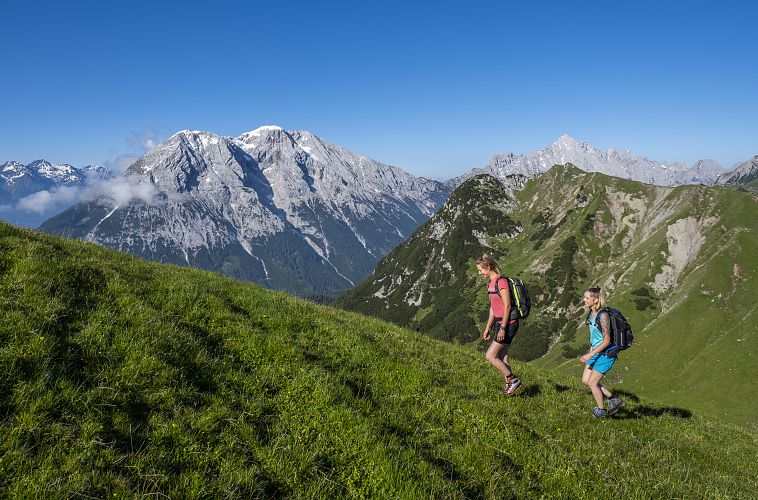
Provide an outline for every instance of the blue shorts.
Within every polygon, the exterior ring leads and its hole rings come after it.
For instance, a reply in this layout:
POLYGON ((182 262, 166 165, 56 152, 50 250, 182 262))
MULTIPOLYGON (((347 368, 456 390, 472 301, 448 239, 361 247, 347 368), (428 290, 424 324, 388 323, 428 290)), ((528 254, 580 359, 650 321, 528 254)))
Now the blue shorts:
POLYGON ((610 358, 606 357, 603 353, 597 353, 590 358, 586 366, 593 370, 602 374, 605 374, 611 369, 617 358, 610 358))

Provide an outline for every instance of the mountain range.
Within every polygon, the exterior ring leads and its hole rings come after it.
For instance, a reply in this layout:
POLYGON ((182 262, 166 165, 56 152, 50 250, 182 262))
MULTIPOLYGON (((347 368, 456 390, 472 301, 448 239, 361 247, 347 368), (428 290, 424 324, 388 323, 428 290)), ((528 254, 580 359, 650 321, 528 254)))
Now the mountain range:
POLYGON ((36 226, 48 217, 25 210, 18 209, 14 206, 26 197, 42 191, 50 191, 63 187, 80 187, 85 185, 89 182, 110 178, 112 173, 109 169, 95 165, 89 165, 82 168, 74 167, 68 164, 56 164, 43 160, 37 160, 26 165, 15 161, 9 161, 0 166, 0 216, 13 223, 31 226, 36 226))
POLYGON ((0 166, 0 204, 7 204, 15 202, 24 197, 42 190, 47 190, 65 186, 80 186, 85 184, 88 178, 102 179, 110 177, 111 171, 103 167, 95 165, 89 165, 82 168, 74 167, 68 164, 54 164, 44 160, 38 160, 25 165, 15 161, 9 161, 0 166))
POLYGON ((443 183, 418 177, 329 143, 306 131, 286 131, 276 126, 265 126, 231 139, 202 131, 182 131, 155 147, 126 170, 123 175, 133 183, 149 186, 156 192, 153 200, 120 205, 106 198, 80 203, 42 224, 42 231, 89 240, 151 260, 201 267, 303 296, 335 295, 365 278, 379 259, 407 237, 436 211, 451 193, 443 183))
MULTIPOLYGON (((495 156, 487 167, 443 183, 421 178, 331 144, 307 131, 287 131, 275 126, 265 126, 236 137, 224 137, 202 131, 181 131, 151 150, 128 169, 118 181, 126 186, 127 197, 97 192, 41 225, 44 231, 86 239, 152 260, 201 267, 311 298, 330 297, 348 289, 368 276, 376 262, 426 221, 460 183, 476 174, 489 173, 513 189, 556 163, 571 161, 584 170, 667 185, 698 182, 731 182, 717 163, 704 159, 689 167, 682 163, 666 164, 631 154, 628 150, 601 151, 566 135, 539 151, 518 156, 510 153, 495 156), (128 193, 140 189, 142 195, 135 198, 128 193)), ((86 177, 81 170, 36 161, 30 168, 11 161, 5 165, 1 184, 15 193, 5 201, 3 216, 10 221, 24 223, 31 215, 13 209, 11 202, 40 189, 54 190, 62 186, 81 184, 86 177)))
POLYGON ((587 335, 581 298, 584 288, 598 285, 607 290, 611 305, 620 308, 635 329, 635 346, 622 354, 622 362, 611 378, 613 383, 649 396, 704 411, 732 421, 757 425, 748 397, 733 398, 732 394, 749 394, 758 373, 751 358, 758 342, 755 318, 758 300, 758 217, 758 200, 754 195, 720 187, 693 186, 661 187, 584 171, 572 166, 556 166, 541 176, 530 179, 520 191, 507 188, 488 174, 472 177, 457 188, 442 209, 416 231, 412 237, 382 259, 368 279, 336 300, 337 306, 389 320, 434 337, 461 343, 477 343, 489 304, 473 262, 483 252, 493 253, 500 262, 502 272, 524 278, 532 295, 533 310, 513 344, 513 356, 538 365, 577 375, 582 368, 577 358, 587 351, 587 335))
POLYGON ((609 175, 656 185, 671 186, 690 184, 713 184, 724 171, 718 163, 712 160, 700 160, 691 166, 681 162, 666 163, 652 160, 642 156, 632 154, 628 149, 611 149, 604 151, 597 149, 585 142, 578 141, 568 135, 563 135, 552 144, 536 151, 525 154, 504 153, 495 155, 486 167, 475 169, 449 182, 455 187, 464 180, 473 176, 486 173, 504 181, 510 175, 518 174, 531 177, 544 173, 554 165, 569 163, 587 172, 599 172, 609 175))

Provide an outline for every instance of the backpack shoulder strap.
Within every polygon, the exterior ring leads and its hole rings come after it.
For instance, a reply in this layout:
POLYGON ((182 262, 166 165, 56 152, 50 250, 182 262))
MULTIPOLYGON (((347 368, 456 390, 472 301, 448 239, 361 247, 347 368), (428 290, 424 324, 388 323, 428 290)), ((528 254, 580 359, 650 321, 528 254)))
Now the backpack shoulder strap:
POLYGON ((513 292, 511 292, 511 282, 509 278, 503 275, 499 275, 496 279, 494 283, 495 291, 488 291, 488 295, 496 295, 502 297, 500 294, 501 288, 499 285, 500 280, 502 279, 506 280, 506 285, 505 290, 509 291, 510 301, 512 305, 514 301, 513 292))
POLYGON ((586 319, 587 323, 595 326, 600 328, 600 316, 603 312, 609 315, 609 321, 611 316, 610 307, 605 307, 598 310, 594 318, 594 322, 591 321, 590 318, 592 314, 592 310, 591 309, 588 311, 586 319))
POLYGON ((500 294, 500 288, 499 283, 502 279, 506 280, 506 286, 505 288, 510 291, 510 282, 509 278, 503 275, 501 275, 496 278, 495 283, 495 288, 498 295, 500 294))

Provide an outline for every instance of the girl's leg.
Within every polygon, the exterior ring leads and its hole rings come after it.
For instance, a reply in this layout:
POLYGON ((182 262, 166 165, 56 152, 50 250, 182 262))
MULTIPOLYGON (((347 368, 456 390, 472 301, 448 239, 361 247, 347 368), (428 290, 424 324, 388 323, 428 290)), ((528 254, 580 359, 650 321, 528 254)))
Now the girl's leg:
POLYGON ((609 399, 613 397, 613 393, 603 385, 599 383, 598 384, 604 396, 609 399))
POLYGON ((509 362, 509 355, 508 357, 510 345, 506 344, 499 352, 498 357, 503 363, 507 368, 510 373, 513 374, 513 371, 509 362))
MULTIPOLYGON (((589 380, 590 382, 590 377, 592 373, 597 373, 593 369, 588 367, 585 364, 585 368, 582 377, 582 383, 590 387, 589 380)), ((600 383, 599 382, 598 385, 603 395, 604 396, 609 399, 613 397, 613 393, 600 383)))
POLYGON ((582 383, 588 386, 589 388, 589 381, 590 377, 593 372, 592 368, 588 367, 586 364, 582 375, 582 383))
POLYGON ((488 349, 486 356, 487 361, 494 367, 503 374, 504 380, 506 380, 512 374, 509 367, 499 357, 501 350, 506 349, 506 353, 508 348, 504 345, 493 341, 488 349))
POLYGON ((603 409, 604 407, 603 392, 601 391, 599 381, 604 377, 604 374, 591 370, 587 383, 591 391, 596 402, 596 407, 603 409))

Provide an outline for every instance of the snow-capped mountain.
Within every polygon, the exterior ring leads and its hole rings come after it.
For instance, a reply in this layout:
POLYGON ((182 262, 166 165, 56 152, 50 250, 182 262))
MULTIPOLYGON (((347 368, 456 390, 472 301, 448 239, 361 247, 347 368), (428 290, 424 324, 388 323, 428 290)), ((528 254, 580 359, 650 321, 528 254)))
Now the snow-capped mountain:
POLYGON ((63 185, 77 185, 83 183, 85 176, 83 172, 67 164, 52 164, 44 160, 38 160, 26 165, 12 160, 0 166, 0 203, 11 203, 25 196, 41 190, 49 189, 63 185))
POLYGON ((546 171, 554 165, 570 163, 585 171, 592 172, 599 172, 616 177, 630 179, 650 184, 669 186, 698 183, 711 184, 715 182, 718 175, 724 170, 713 160, 701 160, 691 167, 684 163, 678 162, 668 164, 651 160, 645 157, 633 155, 629 150, 612 149, 601 151, 584 142, 580 142, 567 135, 563 135, 553 144, 534 152, 521 155, 510 153, 498 154, 494 156, 487 167, 475 169, 459 177, 448 182, 453 188, 472 176, 486 173, 502 180, 510 175, 519 174, 529 177, 533 177, 546 171))
POLYGON ((154 148, 127 169, 123 175, 133 184, 149 186, 156 194, 152 203, 139 202, 121 206, 106 198, 75 206, 41 225, 42 230, 86 239, 148 259, 202 267, 302 295, 333 294, 349 288, 368 275, 376 262, 429 218, 451 193, 444 184, 412 175, 327 142, 306 131, 286 131, 279 127, 265 126, 231 139, 202 131, 181 131, 154 148))
POLYGON ((25 165, 15 161, 9 161, 0 166, 0 204, 7 203, 12 203, 25 196, 44 190, 48 190, 64 186, 82 186, 90 179, 104 179, 111 176, 111 170, 95 165, 89 165, 82 168, 77 168, 67 164, 53 164, 45 160, 38 160, 25 165))
POLYGON ((747 184, 754 180, 758 179, 758 154, 752 158, 744 162, 737 164, 731 171, 723 173, 718 177, 717 182, 720 184, 747 184))

